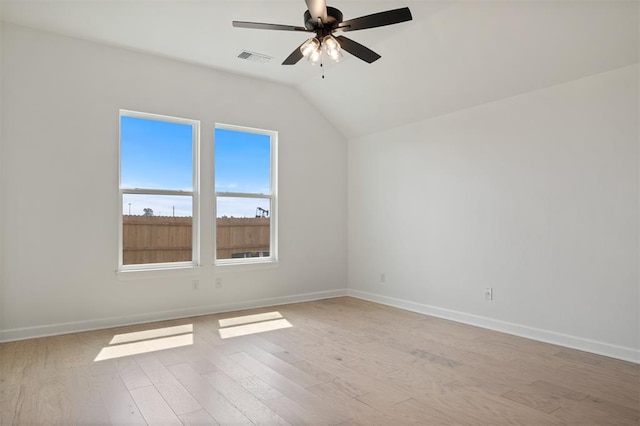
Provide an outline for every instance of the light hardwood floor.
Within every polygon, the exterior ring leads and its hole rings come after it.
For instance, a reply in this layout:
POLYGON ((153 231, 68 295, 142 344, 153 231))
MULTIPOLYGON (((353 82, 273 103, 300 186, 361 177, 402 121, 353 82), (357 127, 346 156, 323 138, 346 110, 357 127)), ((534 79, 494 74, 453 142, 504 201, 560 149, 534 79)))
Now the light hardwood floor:
POLYGON ((516 337, 345 297, 327 300, 207 316, 0 344, 0 425, 73 424, 308 424, 361 425, 442 424, 524 424, 637 425, 640 421, 640 371, 639 365, 516 337), (266 325, 291 327, 221 339, 219 320, 278 311, 270 320, 222 327, 229 332, 249 332, 266 325))

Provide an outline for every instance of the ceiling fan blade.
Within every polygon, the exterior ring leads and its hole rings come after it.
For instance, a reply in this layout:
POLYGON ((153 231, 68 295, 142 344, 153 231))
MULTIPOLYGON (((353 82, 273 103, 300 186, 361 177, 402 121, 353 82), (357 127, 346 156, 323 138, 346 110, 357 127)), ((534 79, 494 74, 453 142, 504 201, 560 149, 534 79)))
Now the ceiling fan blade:
POLYGON ((260 29, 269 30, 297 31, 310 32, 306 28, 302 27, 287 25, 274 24, 266 23, 261 23, 238 21, 233 21, 232 23, 233 27, 242 28, 260 29))
MULTIPOLYGON (((282 65, 293 65, 295 64, 303 58, 303 55, 300 48, 302 44, 297 48, 283 61, 282 65)), ((302 43, 306 43, 306 41, 302 43)))
POLYGON ((342 36, 335 37, 336 38, 342 49, 364 61, 371 64, 382 57, 376 53, 368 48, 346 37, 342 36))
POLYGON ((312 18, 317 19, 319 16, 324 24, 327 22, 327 15, 326 0, 304 0, 310 13, 312 18))
POLYGON ((378 27, 395 24, 412 20, 412 16, 408 7, 401 8, 373 14, 341 22, 335 30, 350 31, 359 30, 378 27))

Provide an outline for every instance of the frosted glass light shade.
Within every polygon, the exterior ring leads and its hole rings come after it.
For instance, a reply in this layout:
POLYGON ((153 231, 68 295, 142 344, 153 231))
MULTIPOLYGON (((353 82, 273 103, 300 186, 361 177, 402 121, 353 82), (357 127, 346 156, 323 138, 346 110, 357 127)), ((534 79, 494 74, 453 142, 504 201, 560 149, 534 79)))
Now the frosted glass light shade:
POLYGON ((335 63, 340 61, 343 57, 341 51, 341 47, 338 41, 332 35, 328 35, 323 38, 322 45, 325 52, 331 61, 335 63))
POLYGON ((328 53, 331 51, 340 51, 341 49, 340 45, 336 39, 336 38, 331 35, 326 35, 328 36, 325 36, 322 43, 324 47, 327 51, 328 53))
POLYGON ((319 46, 316 50, 312 51, 308 58, 309 61, 314 65, 315 65, 321 62, 322 56, 322 50, 319 46))
POLYGON ((300 50, 304 57, 309 58, 312 53, 320 48, 320 41, 316 38, 312 38, 303 43, 303 44, 300 48, 300 50))

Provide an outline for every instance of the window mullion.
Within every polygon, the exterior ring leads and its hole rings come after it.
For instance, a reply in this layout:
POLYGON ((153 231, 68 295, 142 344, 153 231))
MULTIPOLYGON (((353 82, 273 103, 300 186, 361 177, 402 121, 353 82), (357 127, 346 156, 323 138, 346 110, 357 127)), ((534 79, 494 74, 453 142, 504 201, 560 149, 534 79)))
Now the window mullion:
POLYGON ((129 188, 122 188, 121 190, 123 194, 137 194, 160 195, 166 195, 189 196, 193 196, 195 191, 176 190, 154 189, 129 188))
POLYGON ((216 197, 228 197, 251 198, 270 199, 273 198, 271 194, 252 193, 230 192, 216 192, 216 197))

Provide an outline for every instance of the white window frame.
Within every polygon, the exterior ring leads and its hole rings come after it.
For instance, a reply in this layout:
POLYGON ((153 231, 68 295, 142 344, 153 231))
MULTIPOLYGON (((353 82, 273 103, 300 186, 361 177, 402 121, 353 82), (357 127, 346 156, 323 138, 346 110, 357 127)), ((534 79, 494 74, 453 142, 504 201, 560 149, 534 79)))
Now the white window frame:
POLYGON ((137 271, 146 271, 198 267, 200 263, 200 163, 200 121, 196 120, 121 109, 119 109, 119 171, 118 175, 119 183, 119 225, 118 272, 137 271), (192 155, 193 179, 192 191, 172 190, 141 188, 122 188, 122 130, 121 125, 123 116, 190 125, 192 126, 192 155), (125 194, 168 195, 192 196, 192 261, 156 263, 136 264, 123 265, 123 197, 125 194))
MULTIPOLYGON (((216 266, 237 265, 245 265, 265 263, 276 263, 278 260, 278 231, 277 227, 278 203, 277 190, 278 186, 277 177, 277 162, 278 132, 276 131, 229 124, 215 123, 214 132, 218 129, 265 135, 270 136, 270 176, 271 182, 269 194, 259 193, 219 192, 215 192, 214 209, 214 257, 216 266), (219 197, 253 198, 266 199, 270 199, 270 210, 269 214, 270 226, 270 242, 269 257, 263 257, 222 259, 217 259, 217 202, 219 197)), ((214 159, 214 192, 215 190, 215 157, 214 159)), ((214 137, 214 157, 215 155, 215 135, 214 137)))

